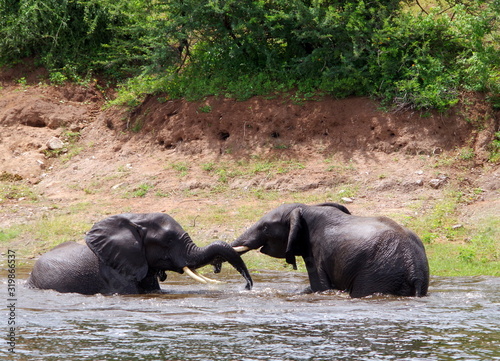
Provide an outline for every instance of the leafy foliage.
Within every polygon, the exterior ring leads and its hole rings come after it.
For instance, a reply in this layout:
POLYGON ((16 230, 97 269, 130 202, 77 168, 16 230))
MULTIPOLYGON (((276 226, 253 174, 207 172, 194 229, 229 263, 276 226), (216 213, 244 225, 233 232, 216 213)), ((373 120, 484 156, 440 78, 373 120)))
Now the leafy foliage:
POLYGON ((327 93, 339 97, 354 95, 376 96, 391 104, 421 108, 446 108, 457 102, 457 94, 463 89, 488 92, 494 100, 500 93, 498 0, 440 0, 432 10, 421 1, 374 0, 370 1, 338 0, 159 0, 112 1, 108 0, 0 0, 0 63, 9 64, 25 57, 35 57, 59 76, 52 77, 57 81, 81 72, 100 71, 115 79, 126 81, 121 93, 131 93, 122 97, 128 103, 145 93, 164 92, 171 98, 197 99, 209 95, 219 95, 244 99, 252 96, 288 92, 301 99, 327 93))
POLYGON ((16 62, 23 58, 37 56, 41 64, 51 68, 62 68, 69 72, 87 72, 92 62, 99 54, 101 44, 110 40, 113 34, 106 28, 110 19, 102 5, 96 0, 59 1, 55 0, 0 0, 0 17, 2 25, 0 29, 0 50, 2 63, 16 62))

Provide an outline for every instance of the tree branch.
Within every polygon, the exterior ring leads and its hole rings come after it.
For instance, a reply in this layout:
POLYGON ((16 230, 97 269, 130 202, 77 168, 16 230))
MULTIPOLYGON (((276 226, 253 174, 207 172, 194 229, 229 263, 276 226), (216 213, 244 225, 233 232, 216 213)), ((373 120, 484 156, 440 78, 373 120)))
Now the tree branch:
POLYGON ((428 14, 428 13, 422 6, 418 0, 416 0, 417 5, 420 7, 421 11, 425 13, 427 16, 428 14))

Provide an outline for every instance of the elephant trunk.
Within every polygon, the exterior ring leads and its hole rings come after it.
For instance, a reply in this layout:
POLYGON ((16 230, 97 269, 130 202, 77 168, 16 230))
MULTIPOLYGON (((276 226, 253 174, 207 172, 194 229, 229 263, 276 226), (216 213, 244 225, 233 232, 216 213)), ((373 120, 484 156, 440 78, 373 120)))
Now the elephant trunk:
POLYGON ((264 245, 265 241, 262 239, 255 238, 260 233, 255 230, 255 225, 246 231, 230 244, 233 249, 241 255, 251 250, 258 249, 264 245))
MULTIPOLYGON (((209 264, 216 264, 222 261, 227 261, 244 277, 247 282, 245 289, 250 290, 253 285, 253 281, 245 264, 238 253, 227 243, 220 241, 216 241, 204 247, 198 247, 193 243, 188 251, 187 262, 186 266, 192 269, 196 269, 209 264)), ((205 277, 198 275, 207 282, 211 281, 205 277)))

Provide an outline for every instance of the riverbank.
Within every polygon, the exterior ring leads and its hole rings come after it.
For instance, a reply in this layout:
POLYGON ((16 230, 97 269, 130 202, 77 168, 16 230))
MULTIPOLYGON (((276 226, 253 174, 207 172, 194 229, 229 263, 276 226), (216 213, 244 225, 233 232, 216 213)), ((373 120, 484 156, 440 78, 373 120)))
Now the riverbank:
MULTIPOLYGON (((267 211, 285 202, 313 203, 331 201, 343 203, 356 215, 386 215, 414 230, 425 242, 433 275, 500 275, 500 196, 500 167, 492 148, 500 116, 479 95, 465 94, 460 104, 445 114, 413 111, 383 112, 376 102, 366 98, 334 99, 330 98, 298 104, 282 99, 253 98, 244 102, 225 99, 209 98, 197 103, 168 99, 164 96, 146 98, 136 109, 103 108, 114 93, 96 84, 51 86, 40 83, 42 72, 23 75, 3 72, 0 78, 0 239, 2 250, 15 249, 19 258, 35 258, 55 245, 68 240, 82 241, 85 232, 98 220, 115 213, 164 211, 174 217, 200 245, 216 240, 231 241, 267 211)), ((251 269, 283 269, 284 262, 252 252, 244 257, 251 269)))

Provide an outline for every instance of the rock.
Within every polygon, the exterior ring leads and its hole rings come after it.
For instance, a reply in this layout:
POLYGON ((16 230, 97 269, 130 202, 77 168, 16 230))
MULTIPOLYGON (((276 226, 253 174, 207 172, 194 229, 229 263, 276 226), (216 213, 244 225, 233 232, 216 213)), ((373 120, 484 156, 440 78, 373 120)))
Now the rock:
POLYGON ((198 181, 199 180, 192 179, 194 180, 189 180, 185 182, 181 185, 181 188, 185 190, 204 189, 208 189, 210 188, 210 184, 198 181))
MULTIPOLYGON (((374 186, 374 188, 378 191, 387 191, 395 189, 397 189, 400 184, 400 180, 395 179, 391 178, 392 179, 384 179, 377 181, 377 182, 374 186)), ((343 191, 338 192, 342 194, 343 191)))
POLYGON ((40 160, 36 160, 36 161, 39 165, 42 170, 46 168, 45 164, 44 162, 40 160))
POLYGON ((442 181, 438 179, 431 179, 429 182, 429 184, 432 188, 437 189, 442 185, 442 181))
POLYGON ((71 124, 69 128, 71 132, 80 132, 82 128, 82 125, 80 124, 71 124))
POLYGON ((52 137, 46 144, 48 149, 50 150, 54 150, 61 149, 64 147, 64 143, 58 138, 56 137, 52 137))
POLYGON ((115 190, 121 187, 127 183, 121 182, 123 183, 116 184, 110 188, 113 190, 115 190))
POLYGON ((441 175, 437 178, 429 180, 429 184, 432 188, 436 189, 440 188, 443 184, 445 184, 448 178, 449 177, 443 176, 445 175, 441 175))
POLYGON ((353 203, 354 200, 352 198, 348 197, 345 197, 341 198, 342 202, 347 203, 353 203))
POLYGON ((424 183, 422 179, 419 179, 414 183, 418 186, 422 186, 424 183))

